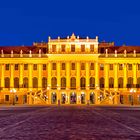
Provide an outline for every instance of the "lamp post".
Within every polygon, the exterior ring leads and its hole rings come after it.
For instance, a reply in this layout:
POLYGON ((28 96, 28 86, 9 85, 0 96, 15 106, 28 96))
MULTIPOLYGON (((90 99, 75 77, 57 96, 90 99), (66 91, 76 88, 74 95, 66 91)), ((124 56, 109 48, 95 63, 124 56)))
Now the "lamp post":
POLYGON ((11 89, 10 91, 13 95, 13 105, 15 105, 15 97, 16 89, 11 89))
POLYGON ((131 105, 135 104, 134 103, 134 93, 137 91, 134 89, 130 89, 130 93, 132 93, 132 100, 131 105))

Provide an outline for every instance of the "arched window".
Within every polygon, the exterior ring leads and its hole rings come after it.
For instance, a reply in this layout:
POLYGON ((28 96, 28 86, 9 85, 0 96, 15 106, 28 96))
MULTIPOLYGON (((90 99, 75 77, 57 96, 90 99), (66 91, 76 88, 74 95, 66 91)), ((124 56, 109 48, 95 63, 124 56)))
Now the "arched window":
POLYGON ((14 79, 14 88, 19 88, 19 78, 17 77, 15 78, 14 79))
POLYGON ((80 81, 80 85, 81 89, 85 89, 86 87, 86 79, 83 77, 81 77, 80 81))
POLYGON ((132 77, 128 77, 127 88, 132 88, 133 86, 133 78, 132 77))
POLYGON ((109 80, 109 88, 114 88, 114 78, 110 77, 109 80))
POLYGON ((24 88, 28 88, 28 78, 26 77, 24 77, 23 82, 23 86, 24 88))
POLYGON ((56 77, 52 77, 51 82, 52 89, 57 89, 57 81, 56 77))
POLYGON ((38 80, 35 76, 33 79, 33 88, 38 88, 38 80))
POLYGON ((5 79, 5 88, 10 88, 10 79, 11 78, 7 77, 5 79))
POLYGON ((61 79, 61 89, 65 89, 66 87, 66 79, 67 78, 63 77, 61 79))
POLYGON ((71 89, 76 89, 76 78, 75 77, 71 77, 71 82, 70 86, 71 84, 71 89))
POLYGON ((92 77, 90 79, 90 89, 93 89, 95 86, 95 79, 96 78, 92 77))
POLYGON ((118 80, 118 88, 123 88, 123 78, 121 76, 118 80))
POLYGON ((137 88, 140 88, 140 77, 138 77, 137 80, 137 88))
POLYGON ((47 79, 48 78, 44 77, 42 79, 42 88, 47 88, 47 79))
POLYGON ((104 77, 100 78, 100 88, 104 88, 104 78, 102 78, 104 77))

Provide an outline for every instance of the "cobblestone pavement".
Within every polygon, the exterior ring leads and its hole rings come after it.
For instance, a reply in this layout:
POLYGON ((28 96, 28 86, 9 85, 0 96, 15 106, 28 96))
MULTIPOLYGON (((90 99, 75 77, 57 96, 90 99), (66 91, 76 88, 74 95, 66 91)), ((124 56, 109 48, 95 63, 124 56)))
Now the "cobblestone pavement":
POLYGON ((100 107, 90 106, 57 106, 23 107, 18 107, 0 107, 0 140, 134 140, 140 140, 140 108, 136 107, 104 107, 98 106, 100 107))

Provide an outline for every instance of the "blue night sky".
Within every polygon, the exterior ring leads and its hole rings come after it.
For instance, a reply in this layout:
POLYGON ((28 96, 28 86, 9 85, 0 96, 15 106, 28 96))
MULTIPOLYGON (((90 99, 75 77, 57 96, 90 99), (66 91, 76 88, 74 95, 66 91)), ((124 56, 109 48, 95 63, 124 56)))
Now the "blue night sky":
POLYGON ((31 45, 34 41, 36 42, 47 41, 49 35, 53 38, 57 38, 57 36, 64 37, 70 35, 74 32, 77 35, 84 37, 88 36, 94 38, 98 35, 100 41, 114 41, 116 45, 120 45, 124 44, 129 45, 140 45, 140 0, 68 0, 22 0, 1 0, 0 5, 0 46, 11 45, 31 45))

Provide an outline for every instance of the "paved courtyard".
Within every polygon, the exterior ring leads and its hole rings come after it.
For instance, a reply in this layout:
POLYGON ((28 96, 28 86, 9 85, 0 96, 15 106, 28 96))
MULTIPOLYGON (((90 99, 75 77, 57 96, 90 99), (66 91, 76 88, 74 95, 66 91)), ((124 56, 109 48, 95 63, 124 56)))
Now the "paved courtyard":
POLYGON ((6 107, 0 106, 0 140, 111 140, 109 139, 118 140, 129 140, 133 139, 136 140, 140 140, 140 107, 114 107, 92 106, 59 106, 61 107, 55 106, 38 106, 40 107, 32 106, 27 107, 25 106, 12 106, 6 107))

